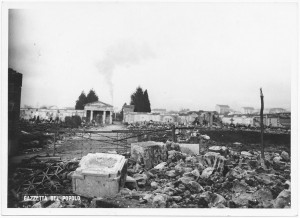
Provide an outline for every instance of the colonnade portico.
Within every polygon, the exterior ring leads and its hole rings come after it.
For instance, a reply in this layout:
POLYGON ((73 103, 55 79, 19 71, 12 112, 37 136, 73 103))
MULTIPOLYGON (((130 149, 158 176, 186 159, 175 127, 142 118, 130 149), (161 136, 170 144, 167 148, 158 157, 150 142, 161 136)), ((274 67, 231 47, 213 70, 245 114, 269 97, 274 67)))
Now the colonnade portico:
POLYGON ((95 122, 99 124, 112 124, 113 106, 99 101, 95 102, 93 102, 85 105, 84 109, 85 111, 85 116, 89 122, 95 122))

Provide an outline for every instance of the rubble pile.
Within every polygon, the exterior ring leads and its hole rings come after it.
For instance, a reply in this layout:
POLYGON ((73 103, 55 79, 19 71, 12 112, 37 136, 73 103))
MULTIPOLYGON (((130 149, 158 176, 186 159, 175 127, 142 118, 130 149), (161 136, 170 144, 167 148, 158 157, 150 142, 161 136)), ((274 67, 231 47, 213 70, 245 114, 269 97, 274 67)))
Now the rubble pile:
POLYGON ((280 154, 267 152, 265 154, 265 160, 260 159, 260 152, 251 150, 247 151, 238 152, 230 150, 223 146, 213 146, 203 155, 187 155, 177 150, 170 150, 171 147, 176 147, 175 142, 167 150, 168 157, 166 161, 159 164, 151 169, 147 170, 143 161, 139 159, 135 162, 133 160, 127 172, 130 182, 126 186, 118 195, 128 199, 137 196, 141 204, 146 203, 151 203, 153 207, 184 208, 280 208, 290 207, 290 165, 288 153, 284 151, 280 154))
MULTIPOLYGON (((200 125, 195 125, 194 123, 184 124, 180 124, 176 123, 175 126, 178 127, 184 127, 195 128, 195 129, 199 128, 203 129, 220 130, 244 131, 253 131, 260 132, 260 127, 258 126, 252 126, 234 125, 222 124, 224 125, 217 124, 215 123, 214 122, 212 126, 199 124, 200 125)), ((140 122, 128 124, 127 127, 129 129, 139 130, 146 129, 162 129, 171 128, 174 124, 170 123, 154 122, 149 121, 151 122, 144 121, 146 122, 140 122)), ((270 133, 281 134, 290 133, 290 128, 284 127, 271 127, 265 126, 264 131, 266 133, 270 133)))
MULTIPOLYGON (((260 137, 260 128, 253 128, 239 127, 229 128, 225 126, 221 128, 197 126, 193 125, 186 126, 182 127, 181 125, 175 125, 175 136, 177 141, 183 143, 199 143, 199 138, 200 140, 202 134, 206 134, 210 135, 212 139, 219 142, 226 143, 230 143, 236 141, 241 141, 248 144, 259 143, 260 137)), ((143 123, 137 123, 128 125, 128 129, 137 131, 143 136, 139 138, 139 141, 151 141, 164 142, 173 138, 172 131, 173 124, 163 124, 156 122, 145 122, 143 123)), ((274 144, 278 145, 283 144, 290 143, 289 140, 290 130, 282 128, 277 128, 265 128, 264 131, 266 135, 266 140, 267 144, 274 144)))
MULTIPOLYGON (((223 130, 230 129, 230 130, 239 131, 254 131, 258 132, 260 131, 260 127, 258 126, 240 126, 238 125, 236 126, 225 125, 217 129, 223 130)), ((264 132, 266 133, 270 133, 281 134, 290 133, 290 129, 285 127, 264 127, 264 132)))
POLYGON ((127 129, 140 132, 141 133, 143 133, 143 137, 141 137, 142 142, 143 141, 148 141, 150 137, 152 141, 156 141, 158 142, 162 141, 166 141, 172 137, 172 134, 171 129, 173 125, 174 124, 169 124, 157 122, 146 122, 142 123, 138 123, 130 124, 127 126, 127 129), (146 133, 149 131, 151 133, 146 133), (147 132, 143 131, 146 130, 147 130, 147 132))
POLYGON ((153 129, 167 129, 171 128, 174 124, 161 122, 141 122, 139 123, 133 123, 128 125, 127 128, 131 130, 139 130, 148 129, 146 130, 153 129))
POLYGON ((20 139, 22 147, 24 150, 24 152, 26 152, 35 148, 42 148, 46 146, 47 145, 53 144, 54 139, 53 134, 48 133, 36 132, 31 133, 23 131, 21 131, 20 135, 20 139))
POLYGON ((24 201, 24 195, 38 195, 63 194, 72 194, 72 184, 71 186, 72 176, 73 172, 78 166, 79 161, 75 159, 68 161, 61 161, 59 157, 45 157, 35 156, 35 157, 28 159, 23 160, 22 164, 18 165, 15 169, 8 171, 13 173, 9 174, 8 187, 8 204, 13 207, 31 207, 34 202, 30 201, 24 201))
POLYGON ((21 166, 17 167, 9 177, 9 204, 13 207, 136 207, 185 208, 289 208, 291 203, 290 174, 290 156, 288 152, 276 150, 265 152, 265 159, 261 159, 261 153, 254 149, 241 150, 240 143, 234 143, 231 147, 218 145, 209 140, 208 136, 203 135, 202 137, 207 143, 199 154, 188 154, 183 152, 179 144, 169 141, 165 143, 159 142, 147 142, 133 143, 131 147, 131 155, 128 159, 125 185, 120 186, 120 191, 115 196, 91 198, 81 197, 81 201, 66 201, 62 200, 52 201, 24 201, 21 197, 25 194, 70 194, 75 195, 72 190, 72 174, 78 167, 79 160, 63 161, 55 157, 37 157, 24 161, 21 166))
MULTIPOLYGON (((175 124, 157 123, 152 123, 144 122, 146 123, 141 123, 131 124, 126 127, 130 130, 137 130, 143 133, 143 138, 142 136, 141 141, 147 141, 151 138, 151 141, 162 142, 162 141, 166 142, 167 140, 172 139, 172 128, 175 124), (151 133, 143 132, 144 131, 142 130, 146 130, 150 132, 151 133)), ((199 129, 184 129, 182 130, 176 129, 175 133, 176 137, 178 140, 178 142, 191 143, 198 143, 202 135, 201 136, 200 131, 199 129)), ((188 126, 190 127, 194 127, 196 128, 196 126, 188 126)))
POLYGON ((27 121, 21 121, 20 124, 20 142, 23 154, 24 153, 28 153, 32 152, 39 151, 43 148, 50 145, 53 145, 54 141, 54 134, 51 134, 50 131, 52 129, 57 128, 57 125, 53 123, 40 123, 36 124, 34 123, 30 123, 27 121))
POLYGON ((30 123, 26 121, 22 121, 20 127, 21 127, 20 136, 20 142, 22 150, 22 152, 26 154, 29 153, 33 152, 40 151, 44 148, 48 148, 53 149, 54 143, 54 138, 55 140, 56 147, 59 147, 62 143, 62 142, 68 138, 73 137, 75 136, 75 132, 73 131, 69 128, 63 128, 65 129, 60 128, 62 124, 48 123, 30 123), (63 133, 57 134, 54 133, 57 132, 58 128, 63 131, 63 133))

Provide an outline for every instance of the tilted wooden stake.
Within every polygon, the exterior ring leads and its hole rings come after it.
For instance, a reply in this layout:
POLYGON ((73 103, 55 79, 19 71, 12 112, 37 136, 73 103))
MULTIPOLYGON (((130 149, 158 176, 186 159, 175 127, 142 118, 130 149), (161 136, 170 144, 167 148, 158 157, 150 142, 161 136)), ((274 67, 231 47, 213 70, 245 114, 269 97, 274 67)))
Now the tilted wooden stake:
POLYGON ((260 88, 260 93, 261 103, 260 118, 261 134, 261 156, 264 160, 265 157, 264 154, 264 140, 263 136, 264 132, 263 114, 264 108, 264 98, 262 90, 262 88, 260 88))

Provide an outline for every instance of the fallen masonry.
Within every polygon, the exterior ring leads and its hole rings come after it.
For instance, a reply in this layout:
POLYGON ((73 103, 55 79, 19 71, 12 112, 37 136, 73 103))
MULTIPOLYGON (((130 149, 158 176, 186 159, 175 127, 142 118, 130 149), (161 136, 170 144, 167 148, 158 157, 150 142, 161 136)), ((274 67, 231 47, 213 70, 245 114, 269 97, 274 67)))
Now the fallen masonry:
POLYGON ((115 207, 149 208, 153 207, 166 208, 289 208, 291 204, 290 175, 290 160, 289 155, 286 151, 274 152, 265 152, 265 160, 260 159, 260 152, 253 150, 234 150, 224 146, 209 146, 202 152, 189 152, 185 153, 187 145, 181 149, 180 144, 169 141, 165 143, 149 141, 131 144, 131 155, 127 160, 123 155, 103 153, 91 153, 81 159, 63 161, 58 158, 44 157, 35 157, 24 161, 9 177, 9 203, 12 207, 55 208, 60 207, 65 208, 84 207, 88 208, 97 207, 111 208, 115 207), (58 194, 81 196, 80 200, 67 200, 59 199, 55 201, 48 200, 26 201, 21 197, 27 194, 58 194))

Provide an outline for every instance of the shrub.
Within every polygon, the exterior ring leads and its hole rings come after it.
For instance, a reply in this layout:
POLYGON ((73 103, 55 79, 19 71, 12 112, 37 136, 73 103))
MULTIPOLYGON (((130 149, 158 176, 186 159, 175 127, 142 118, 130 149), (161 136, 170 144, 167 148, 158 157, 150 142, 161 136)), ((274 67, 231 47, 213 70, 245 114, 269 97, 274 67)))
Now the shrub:
POLYGON ((65 118, 65 124, 67 127, 74 128, 78 128, 81 124, 81 120, 80 116, 76 116, 78 115, 74 116, 71 116, 73 117, 67 116, 65 118))

